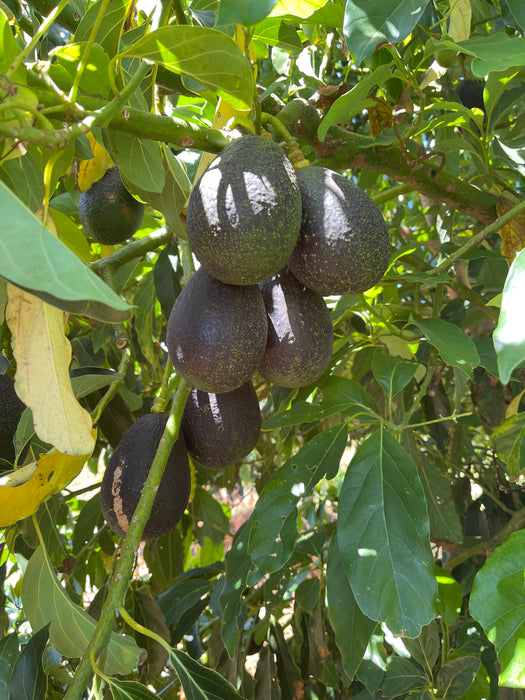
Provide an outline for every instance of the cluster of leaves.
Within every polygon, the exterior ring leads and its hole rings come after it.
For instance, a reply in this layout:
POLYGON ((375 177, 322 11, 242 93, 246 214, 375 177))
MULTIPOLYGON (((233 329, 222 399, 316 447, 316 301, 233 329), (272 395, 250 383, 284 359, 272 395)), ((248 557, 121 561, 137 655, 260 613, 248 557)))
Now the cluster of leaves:
POLYGON ((520 0, 399 1, 393 10, 382 0, 165 1, 150 16, 121 0, 90 3, 7 0, 0 5, 0 204, 5 222, 0 243, 0 368, 16 375, 18 390, 27 406, 17 430, 17 469, 5 473, 0 488, 3 606, 0 647, 0 684, 6 697, 81 697, 94 670, 91 696, 120 698, 178 697, 181 685, 187 698, 333 698, 338 697, 497 698, 498 684, 519 688, 525 685, 523 596, 525 511, 522 490, 524 415, 522 402, 525 341, 520 304, 524 284, 523 127, 525 16, 520 0), (170 375, 164 340, 170 309, 193 267, 181 215, 195 175, 228 141, 222 130, 231 117, 260 129, 261 111, 277 116, 297 140, 306 158, 350 175, 381 207, 392 235, 392 264, 381 285, 363 295, 328 298, 336 337, 331 367, 315 386, 286 391, 255 377, 264 419, 261 440, 247 462, 215 474, 195 466, 195 486, 187 513, 173 532, 144 546, 136 562, 140 523, 121 544, 102 521, 98 492, 101 465, 135 419, 153 408, 163 410, 179 379, 170 375), (149 206, 136 239, 118 248, 102 248, 85 237, 78 220, 78 191, 97 176, 99 145, 106 149, 130 190, 149 206), (478 87, 476 107, 462 105, 456 89, 465 80, 478 87), (91 472, 86 487, 66 488, 87 460, 91 472))

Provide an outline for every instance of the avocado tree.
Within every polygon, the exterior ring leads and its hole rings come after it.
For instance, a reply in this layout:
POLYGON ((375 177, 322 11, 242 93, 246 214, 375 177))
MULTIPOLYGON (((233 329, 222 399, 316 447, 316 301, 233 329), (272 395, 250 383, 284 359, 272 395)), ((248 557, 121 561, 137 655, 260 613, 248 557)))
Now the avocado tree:
MULTIPOLYGON (((468 699, 520 697, 525 683, 525 447, 525 329, 521 304, 525 298, 524 103, 525 11, 522 0, 277 0, 162 0, 150 3, 119 0, 1 0, 0 7, 0 332, 1 560, 0 689, 4 698, 79 698, 303 699, 389 697, 468 699), (286 388, 256 370, 251 378, 262 417, 262 428, 243 411, 232 412, 231 425, 256 425, 256 445, 245 458, 222 459, 238 438, 229 433, 207 447, 208 467, 190 458, 191 489, 184 513, 169 532, 143 541, 144 527, 156 515, 155 501, 192 385, 174 370, 167 343, 170 311, 193 277, 196 261, 186 231, 189 192, 212 161, 230 142, 252 134, 265 138, 300 169, 318 165, 343 176, 364 192, 363 215, 378 207, 389 230, 390 250, 372 288, 354 293, 323 294, 334 336, 328 366, 311 382, 309 344, 303 340, 304 381, 286 388), (137 486, 137 506, 119 537, 105 521, 99 493, 105 467, 132 426, 151 413, 164 414, 162 439, 148 453, 142 438, 129 439, 133 452, 150 454, 147 480, 137 486), (110 232, 97 240, 97 219, 110 232), (93 203, 94 183, 104 196, 93 203)), ((241 181, 255 166, 240 148, 234 166, 241 181)), ((112 480, 108 492, 119 523, 122 493, 112 480)), ((221 251, 210 256, 237 275, 239 262, 218 260, 221 251)), ((363 252, 374 260, 375 243, 364 242, 363 252)), ((187 302, 183 316, 190 319, 199 309, 187 302)), ((309 205, 323 207, 314 187, 309 205)), ((243 260, 263 254, 248 248, 243 260)), ((216 304, 227 317, 230 305, 216 304)))

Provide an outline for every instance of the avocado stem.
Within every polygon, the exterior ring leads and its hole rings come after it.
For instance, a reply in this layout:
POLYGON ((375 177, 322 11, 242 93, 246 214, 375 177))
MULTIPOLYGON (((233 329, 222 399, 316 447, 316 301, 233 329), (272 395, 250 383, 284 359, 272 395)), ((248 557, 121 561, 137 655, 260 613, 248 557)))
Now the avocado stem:
POLYGON ((271 124, 283 138, 286 144, 288 152, 288 156, 295 170, 310 166, 309 160, 305 159, 299 146, 298 142, 290 133, 281 121, 275 116, 265 112, 261 112, 261 124, 271 124))

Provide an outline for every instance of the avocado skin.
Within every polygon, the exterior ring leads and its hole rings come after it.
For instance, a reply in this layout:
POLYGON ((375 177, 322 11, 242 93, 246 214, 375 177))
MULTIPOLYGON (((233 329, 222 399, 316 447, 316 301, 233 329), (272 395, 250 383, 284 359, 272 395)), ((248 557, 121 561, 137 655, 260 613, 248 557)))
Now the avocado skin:
MULTIPOLYGON (((100 493, 101 510, 106 521, 113 531, 121 537, 126 535, 154 458, 168 418, 167 414, 147 414, 136 421, 126 433, 110 458, 103 476, 100 493)), ((179 435, 171 451, 154 501, 152 510, 142 536, 142 540, 151 540, 165 534, 174 528, 183 515, 189 499, 191 484, 191 478, 187 451, 183 435, 179 435)))
POLYGON ((203 467, 216 470, 225 468, 243 459, 255 446, 259 438, 261 425, 261 416, 257 394, 251 382, 247 382, 240 387, 230 392, 216 394, 204 392, 193 388, 186 403, 181 423, 181 429, 184 435, 189 453, 193 460, 203 467))
POLYGON ((138 229, 142 223, 144 211, 144 205, 133 197, 124 186, 117 166, 110 167, 101 179, 93 183, 87 191, 81 193, 79 201, 79 217, 86 233, 97 242, 107 245, 112 245, 123 242, 132 236, 138 229))
POLYGON ((186 220, 188 238, 192 251, 201 264, 212 275, 224 283, 242 285, 257 284, 275 273, 286 263, 298 239, 301 221, 301 199, 296 175, 292 165, 280 147, 267 137, 248 135, 231 142, 212 162, 193 188, 188 201, 186 220))
POLYGON ((169 317, 166 341, 168 352, 174 368, 190 385, 205 392, 222 393, 234 390, 249 380, 256 369, 264 353, 267 333, 267 317, 262 296, 257 285, 242 286, 226 285, 212 277, 201 266, 190 279, 176 300, 169 317))
POLYGON ((298 280, 311 289, 323 295, 338 294, 359 294, 374 286, 383 276, 388 266, 390 255, 390 244, 387 225, 378 207, 367 194, 352 182, 338 173, 320 166, 310 166, 299 170, 297 174, 303 203, 301 232, 298 243, 288 263, 288 267, 298 280))
POLYGON ((258 369, 265 378, 281 386, 289 388, 306 386, 319 378, 329 365, 333 346, 333 328, 329 311, 322 296, 301 284, 288 269, 283 269, 279 273, 260 285, 268 317, 268 335, 265 353, 258 369))
POLYGON ((13 380, 9 375, 1 374, 0 377, 0 457, 12 463, 15 458, 15 450, 13 442, 19 421, 25 406, 16 393, 13 380))

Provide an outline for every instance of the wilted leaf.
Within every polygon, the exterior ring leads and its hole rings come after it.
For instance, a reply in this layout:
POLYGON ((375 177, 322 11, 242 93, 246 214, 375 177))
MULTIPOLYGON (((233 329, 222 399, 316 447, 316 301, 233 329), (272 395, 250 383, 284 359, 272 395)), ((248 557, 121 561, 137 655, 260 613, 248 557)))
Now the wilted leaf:
POLYGON ((112 160, 104 147, 98 143, 90 131, 87 135, 94 158, 79 161, 77 179, 77 183, 81 192, 87 191, 91 186, 95 182, 102 178, 108 169, 114 165, 112 160))
MULTIPOLYGON (((525 246, 525 212, 513 218, 508 224, 503 226, 500 232, 502 239, 501 253, 512 261, 517 253, 525 246)), ((498 217, 500 217, 515 206, 515 203, 503 197, 499 197, 496 204, 498 217)))
POLYGON ((448 34, 453 41, 464 41, 470 37, 472 9, 470 0, 453 0, 449 17, 448 28, 448 34))
MULTIPOLYGON (((38 629, 50 622, 49 639, 58 652, 67 657, 78 658, 83 656, 96 628, 96 622, 81 608, 71 601, 56 578, 50 561, 42 547, 38 547, 28 562, 22 583, 21 595, 25 613, 33 629, 38 629)), ((129 674, 137 665, 142 651, 131 637, 119 635, 112 631, 107 651, 104 671, 109 674, 129 674)))
POLYGON ((429 538, 429 527, 424 495, 415 464, 391 434, 384 430, 378 430, 358 449, 347 470, 341 490, 339 503, 338 542, 340 552, 356 601, 364 613, 371 619, 385 621, 391 632, 417 638, 422 627, 434 618, 434 601, 436 589, 429 538))
POLYGON ((94 444, 90 414, 80 405, 74 395, 69 376, 69 367, 71 360, 71 345, 65 334, 64 313, 59 309, 12 285, 8 285, 9 302, 6 311, 6 319, 12 335, 11 340, 14 355, 17 362, 15 385, 17 393, 21 399, 32 411, 35 431, 42 440, 55 446, 58 451, 72 455, 84 455, 91 454, 94 444))
MULTIPOLYGON (((37 462, 26 465, 14 471, 3 475, 0 479, 0 527, 6 527, 35 513, 41 503, 67 486, 80 472, 91 453, 78 456, 72 456, 56 451, 48 454, 42 455, 37 462)), ((96 434, 94 430, 92 435, 93 441, 96 434)))

